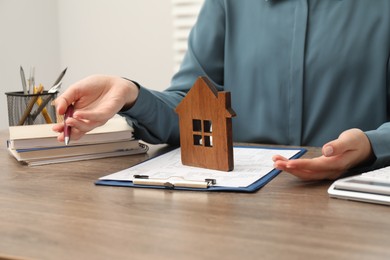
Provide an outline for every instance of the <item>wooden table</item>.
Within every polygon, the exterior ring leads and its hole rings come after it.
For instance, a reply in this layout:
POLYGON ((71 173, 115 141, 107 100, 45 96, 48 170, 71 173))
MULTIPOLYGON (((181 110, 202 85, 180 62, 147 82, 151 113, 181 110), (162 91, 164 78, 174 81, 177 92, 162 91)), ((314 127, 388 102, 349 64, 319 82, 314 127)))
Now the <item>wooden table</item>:
MULTIPOLYGON (((327 189, 332 182, 303 182, 283 172, 255 194, 236 193, 179 191, 100 186, 95 186, 94 182, 100 177, 128 167, 153 155, 158 150, 154 146, 149 154, 34 167, 21 166, 6 150, 5 143, 8 133, 3 130, 0 134, 1 149, 0 200, 0 259, 192 259, 390 259, 390 208, 386 206, 328 198, 327 189)), ((305 157, 311 157, 319 154, 319 149, 311 148, 305 157)))

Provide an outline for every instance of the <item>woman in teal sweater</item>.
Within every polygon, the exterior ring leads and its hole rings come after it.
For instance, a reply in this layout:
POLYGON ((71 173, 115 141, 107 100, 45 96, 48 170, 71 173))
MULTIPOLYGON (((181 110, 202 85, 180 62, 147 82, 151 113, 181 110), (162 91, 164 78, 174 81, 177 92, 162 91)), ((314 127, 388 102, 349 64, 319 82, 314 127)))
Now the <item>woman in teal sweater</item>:
MULTIPOLYGON (((75 103, 74 118, 68 119, 67 123, 72 126, 72 138, 78 138, 95 127, 103 124, 116 113, 126 116, 135 129, 136 136, 148 142, 178 144, 179 140, 178 119, 174 109, 191 87, 199 76, 207 76, 219 89, 231 92, 233 108, 238 115, 233 120, 233 137, 235 142, 242 142, 314 146, 323 146, 323 156, 312 159, 289 160, 275 155, 275 167, 289 172, 303 179, 333 179, 352 168, 363 166, 375 168, 390 164, 390 126, 388 122, 390 115, 390 0, 371 1, 361 0, 291 0, 287 1, 269 0, 206 0, 189 38, 188 50, 179 71, 173 78, 169 87, 163 92, 150 90, 140 84, 119 77, 95 75, 80 81, 69 87, 56 101, 57 111, 62 115, 69 104, 75 103)), ((61 133, 64 127, 60 124, 53 129, 61 133)), ((63 142, 63 133, 57 138, 63 142)))

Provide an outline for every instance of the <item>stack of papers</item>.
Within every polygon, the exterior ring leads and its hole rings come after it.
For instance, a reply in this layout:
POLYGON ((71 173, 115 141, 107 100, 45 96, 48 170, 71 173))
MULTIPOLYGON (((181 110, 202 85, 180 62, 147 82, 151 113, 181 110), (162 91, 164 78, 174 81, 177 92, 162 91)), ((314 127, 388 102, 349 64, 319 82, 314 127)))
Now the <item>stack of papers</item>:
POLYGON ((98 185, 123 186, 127 187, 150 188, 173 189, 183 190, 216 191, 255 192, 279 174, 280 170, 274 169, 272 158, 274 155, 278 154, 291 159, 301 157, 307 150, 303 148, 273 148, 249 146, 249 147, 233 147, 234 161, 234 170, 230 172, 219 171, 183 165, 181 162, 181 150, 178 148, 169 152, 126 169, 100 178, 96 183, 98 185), (205 185, 201 185, 202 181, 205 185))
POLYGON ((141 143, 133 137, 133 129, 126 121, 123 117, 116 116, 108 121, 105 125, 96 128, 89 132, 79 140, 72 140, 69 145, 65 146, 64 144, 57 141, 57 133, 52 130, 53 124, 46 124, 19 126, 13 126, 9 127, 9 138, 7 145, 10 154, 15 157, 18 161, 23 162, 31 166, 74 161, 120 156, 144 153, 148 150, 147 145, 141 143))

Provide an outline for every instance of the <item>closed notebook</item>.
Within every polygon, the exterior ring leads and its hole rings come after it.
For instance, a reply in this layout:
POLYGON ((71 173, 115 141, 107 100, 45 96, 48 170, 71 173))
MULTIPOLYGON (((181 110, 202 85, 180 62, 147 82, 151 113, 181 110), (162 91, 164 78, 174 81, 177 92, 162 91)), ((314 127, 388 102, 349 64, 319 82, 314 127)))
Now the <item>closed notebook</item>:
MULTIPOLYGON (((25 149, 47 147, 55 147, 61 145, 57 140, 57 133, 52 130, 53 124, 40 124, 38 125, 10 126, 9 129, 9 134, 8 147, 11 149, 25 149)), ((124 117, 116 116, 109 120, 106 124, 96 128, 89 132, 80 139, 71 141, 71 145, 79 145, 114 142, 133 139, 133 129, 126 121, 124 117)))
POLYGON ((147 152, 149 148, 146 144, 140 143, 138 143, 138 148, 135 149, 121 150, 109 152, 96 153, 92 154, 88 154, 72 156, 68 156, 55 158, 44 158, 36 160, 27 160, 22 162, 26 164, 29 166, 37 166, 50 164, 63 163, 78 161, 96 159, 115 157, 124 156, 134 155, 139 154, 143 154, 147 152))
POLYGON ((63 145, 55 147, 22 149, 8 149, 11 154, 19 161, 34 160, 55 158, 64 157, 84 155, 88 154, 89 155, 102 153, 122 151, 137 149, 139 148, 139 144, 138 140, 129 140, 127 141, 113 142, 107 143, 103 143, 83 145, 71 145, 65 146, 63 145))

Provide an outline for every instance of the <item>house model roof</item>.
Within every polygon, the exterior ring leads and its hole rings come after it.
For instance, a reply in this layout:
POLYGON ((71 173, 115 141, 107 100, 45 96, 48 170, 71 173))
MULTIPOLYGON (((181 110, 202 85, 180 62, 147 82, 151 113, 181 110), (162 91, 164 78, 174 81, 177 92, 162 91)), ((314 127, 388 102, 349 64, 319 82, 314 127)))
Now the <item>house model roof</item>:
POLYGON ((215 104, 220 108, 217 112, 222 113, 218 116, 223 116, 229 118, 236 116, 236 114, 231 107, 230 94, 229 92, 219 91, 217 89, 210 81, 207 77, 199 77, 184 99, 179 104, 175 109, 178 114, 185 113, 189 113, 193 116, 199 115, 206 116, 211 115, 215 115, 216 111, 207 111, 206 107, 212 106, 215 104), (192 111, 188 111, 188 109, 192 109, 192 111))

